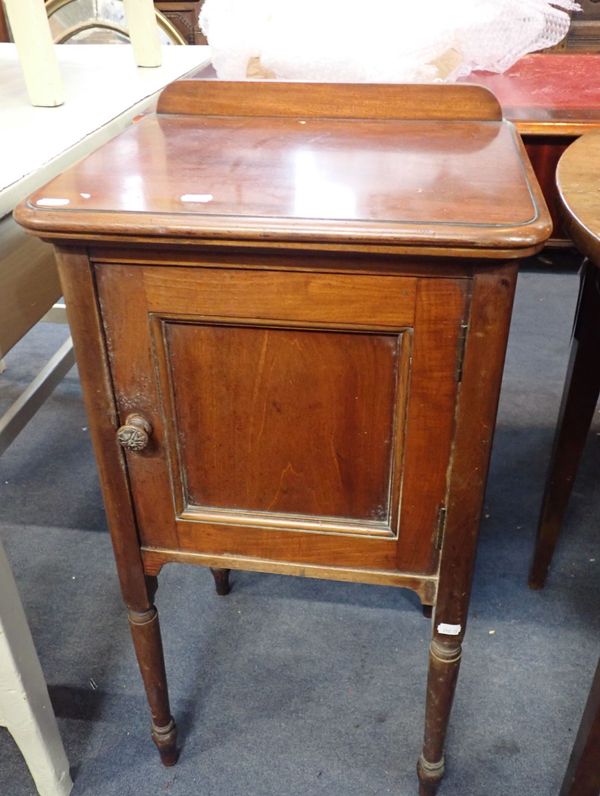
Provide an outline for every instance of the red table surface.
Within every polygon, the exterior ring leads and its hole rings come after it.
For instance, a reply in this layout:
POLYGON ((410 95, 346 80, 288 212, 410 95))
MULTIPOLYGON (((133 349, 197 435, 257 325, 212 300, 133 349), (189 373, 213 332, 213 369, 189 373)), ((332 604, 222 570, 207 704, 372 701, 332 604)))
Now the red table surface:
POLYGON ((502 106, 505 117, 514 122, 522 135, 527 151, 549 207, 554 222, 554 240, 567 242, 568 238, 562 225, 562 212, 555 179, 556 166, 565 149, 579 136, 590 130, 600 129, 600 54, 570 54, 536 53, 524 57, 503 74, 480 72, 473 73, 464 81, 486 86, 496 95, 502 106))
POLYGON ((527 123, 548 126, 547 134, 553 131, 560 135, 562 123, 567 126, 596 127, 600 125, 600 54, 554 54, 536 53, 524 57, 503 74, 476 72, 466 78, 465 82, 476 83, 486 86, 498 97, 507 118, 516 123, 523 132, 542 132, 542 130, 527 129, 527 123))

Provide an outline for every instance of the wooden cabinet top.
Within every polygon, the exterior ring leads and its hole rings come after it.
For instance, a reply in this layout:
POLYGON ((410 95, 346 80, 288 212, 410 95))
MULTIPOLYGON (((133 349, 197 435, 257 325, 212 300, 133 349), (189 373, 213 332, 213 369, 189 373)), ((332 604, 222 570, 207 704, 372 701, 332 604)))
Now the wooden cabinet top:
POLYGON ((550 233, 549 216, 512 124, 503 121, 496 99, 482 88, 469 86, 377 86, 179 81, 164 92, 156 115, 148 116, 34 194, 18 211, 16 220, 45 237, 101 239, 144 239, 255 243, 275 245, 354 247, 381 244, 391 247, 473 250, 493 256, 520 255, 541 245, 550 233))

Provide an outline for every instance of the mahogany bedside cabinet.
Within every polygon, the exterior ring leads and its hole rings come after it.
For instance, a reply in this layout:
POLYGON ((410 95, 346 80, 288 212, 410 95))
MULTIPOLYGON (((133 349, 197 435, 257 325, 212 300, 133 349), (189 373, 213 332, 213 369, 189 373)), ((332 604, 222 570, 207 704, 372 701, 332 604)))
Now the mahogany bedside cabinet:
POLYGON ((179 81, 164 90, 156 111, 46 186, 18 208, 17 220, 36 234, 55 243, 124 599, 152 715, 152 735, 166 766, 176 762, 176 728, 170 712, 157 613, 153 601, 159 570, 169 561, 211 566, 224 593, 230 568, 398 586, 415 590, 424 605, 435 607, 429 665, 424 748, 418 764, 421 794, 434 794, 444 771, 443 745, 460 662, 476 543, 519 257, 537 252, 552 232, 550 218, 519 138, 491 93, 478 86, 348 85, 179 81))

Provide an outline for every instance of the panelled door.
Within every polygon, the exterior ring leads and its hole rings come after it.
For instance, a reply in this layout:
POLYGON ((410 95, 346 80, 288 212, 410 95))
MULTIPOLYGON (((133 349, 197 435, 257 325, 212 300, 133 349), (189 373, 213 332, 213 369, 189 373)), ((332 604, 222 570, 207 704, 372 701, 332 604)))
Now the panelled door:
POLYGON ((95 269, 120 423, 135 413, 147 421, 151 429, 148 447, 126 453, 140 536, 144 547, 310 564, 431 574, 437 565, 436 539, 445 501, 460 375, 458 366, 469 284, 468 279, 259 269, 97 263, 95 269))

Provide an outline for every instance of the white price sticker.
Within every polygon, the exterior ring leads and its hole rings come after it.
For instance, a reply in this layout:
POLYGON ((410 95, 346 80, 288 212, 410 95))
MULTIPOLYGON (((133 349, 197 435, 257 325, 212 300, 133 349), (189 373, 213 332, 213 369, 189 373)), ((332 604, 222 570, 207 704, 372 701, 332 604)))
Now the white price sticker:
POLYGON ((451 636, 456 636, 460 634, 462 627, 461 625, 441 623, 437 627, 438 633, 451 636))

